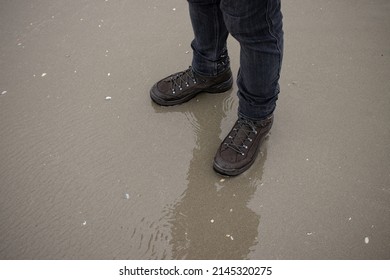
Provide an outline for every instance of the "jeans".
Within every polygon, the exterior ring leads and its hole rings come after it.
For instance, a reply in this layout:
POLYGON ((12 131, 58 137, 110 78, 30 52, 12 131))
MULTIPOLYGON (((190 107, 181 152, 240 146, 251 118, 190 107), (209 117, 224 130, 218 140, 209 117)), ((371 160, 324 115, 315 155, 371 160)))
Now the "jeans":
POLYGON ((227 38, 230 33, 240 44, 240 66, 237 79, 239 106, 238 115, 254 120, 260 120, 274 112, 279 92, 279 82, 283 52, 283 35, 281 5, 280 0, 188 0, 191 21, 195 37, 191 44, 193 51, 192 67, 195 72, 207 76, 215 76, 222 72, 229 67, 229 58, 226 43, 227 38))

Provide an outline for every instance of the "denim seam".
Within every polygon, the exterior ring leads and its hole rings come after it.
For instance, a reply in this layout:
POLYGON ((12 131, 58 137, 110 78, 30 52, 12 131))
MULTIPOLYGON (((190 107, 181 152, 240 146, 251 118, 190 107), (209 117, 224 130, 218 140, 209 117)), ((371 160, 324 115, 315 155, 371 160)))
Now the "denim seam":
MULTIPOLYGON (((217 8, 215 4, 213 7, 214 16, 214 20, 215 36, 215 43, 214 56, 214 60, 217 56, 217 52, 219 39, 218 34, 219 36, 219 27, 217 13, 217 8)), ((213 75, 217 75, 217 67, 215 61, 213 64, 213 75)))
POLYGON ((266 19, 268 27, 269 34, 276 40, 276 44, 279 54, 279 61, 278 76, 280 76, 281 66, 281 56, 282 52, 280 48, 280 44, 278 39, 275 35, 272 30, 272 21, 269 15, 269 6, 270 0, 267 1, 266 14, 266 19))

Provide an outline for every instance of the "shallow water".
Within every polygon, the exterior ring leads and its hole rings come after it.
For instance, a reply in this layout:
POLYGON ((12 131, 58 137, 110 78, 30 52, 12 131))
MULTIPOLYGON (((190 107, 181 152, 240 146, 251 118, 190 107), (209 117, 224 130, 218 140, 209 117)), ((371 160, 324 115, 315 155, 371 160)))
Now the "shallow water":
MULTIPOLYGON (((151 103, 148 93, 152 83, 172 72, 188 67, 191 57, 189 43, 192 38, 186 3, 178 0, 165 2, 148 0, 135 4, 128 1, 77 1, 65 4, 59 1, 30 1, 28 5, 9 0, 0 4, 0 132, 0 259, 388 259, 390 255, 390 103, 388 75, 390 60, 387 16, 390 8, 386 1, 375 0, 375 5, 360 1, 322 1, 314 3, 307 0, 284 4, 286 45, 281 85, 282 90, 273 128, 252 168, 236 178, 221 177, 212 170, 212 162, 216 149, 235 121, 237 106, 236 87, 223 94, 203 94, 183 105, 165 108, 151 103), (307 21, 316 22, 308 27, 307 21)), ((234 74, 238 69, 239 45, 229 38, 229 48, 234 74)))

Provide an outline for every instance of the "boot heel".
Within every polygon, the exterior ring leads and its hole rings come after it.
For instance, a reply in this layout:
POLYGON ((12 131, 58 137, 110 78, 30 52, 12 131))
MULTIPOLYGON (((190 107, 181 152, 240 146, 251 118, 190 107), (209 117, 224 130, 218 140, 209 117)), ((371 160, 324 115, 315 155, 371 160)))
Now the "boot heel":
POLYGON ((229 79, 224 82, 221 83, 212 87, 208 88, 207 91, 209 93, 221 93, 226 91, 232 88, 233 84, 233 79, 231 76, 229 79))

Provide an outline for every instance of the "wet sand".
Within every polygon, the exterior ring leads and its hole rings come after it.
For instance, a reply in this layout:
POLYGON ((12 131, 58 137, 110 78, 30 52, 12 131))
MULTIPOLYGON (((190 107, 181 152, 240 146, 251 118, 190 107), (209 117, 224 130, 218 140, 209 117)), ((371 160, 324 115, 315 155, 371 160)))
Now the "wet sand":
MULTIPOLYGON (((281 91, 272 132, 262 147, 261 154, 252 168, 240 176, 233 178, 220 177, 212 169, 212 159, 219 144, 235 121, 237 108, 236 85, 231 91, 216 95, 204 94, 181 106, 162 108, 150 102, 149 89, 156 80, 190 65, 192 32, 185 0, 112 1, 1 1, 0 10, 0 259, 390 259, 390 19, 390 2, 383 0, 311 1, 307 0, 283 1, 285 44, 281 91)), ((229 48, 234 74, 238 70, 239 45, 230 37, 229 48)))

